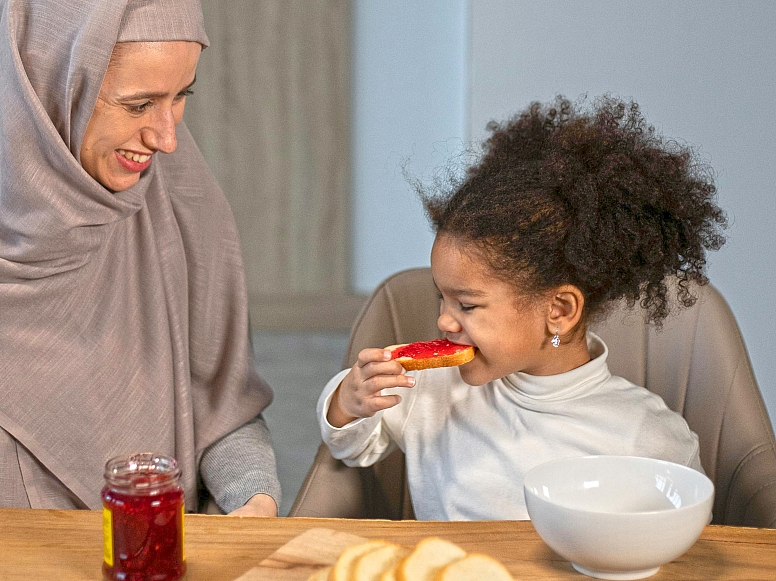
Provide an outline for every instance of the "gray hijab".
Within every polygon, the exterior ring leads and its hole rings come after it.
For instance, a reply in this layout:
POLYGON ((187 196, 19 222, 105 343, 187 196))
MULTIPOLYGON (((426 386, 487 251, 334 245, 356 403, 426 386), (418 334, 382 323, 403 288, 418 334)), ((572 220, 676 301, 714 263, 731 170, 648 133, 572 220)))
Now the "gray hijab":
MULTIPOLYGON (((239 241, 230 208, 183 123, 177 127, 178 149, 170 155, 157 154, 135 187, 113 194, 88 175, 79 164, 79 151, 115 42, 188 40, 207 45, 199 0, 0 0, 0 426, 84 507, 99 508, 104 461, 117 454, 149 450, 175 456, 181 464, 188 507, 196 506, 197 466, 204 448, 258 414, 271 400, 271 392, 255 372, 248 337, 247 303, 239 241)), ((35 483, 24 481, 32 507, 35 483)))

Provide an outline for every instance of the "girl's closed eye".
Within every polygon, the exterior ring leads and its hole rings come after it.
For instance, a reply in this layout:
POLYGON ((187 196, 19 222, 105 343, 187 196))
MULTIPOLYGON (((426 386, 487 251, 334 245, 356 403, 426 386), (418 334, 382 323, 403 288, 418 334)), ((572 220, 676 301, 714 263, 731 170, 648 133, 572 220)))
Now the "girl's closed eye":
MULTIPOLYGON (((458 302, 458 308, 463 312, 470 312, 479 306, 479 305, 458 302)), ((446 301, 441 291, 437 291, 437 296, 442 304, 446 301)))

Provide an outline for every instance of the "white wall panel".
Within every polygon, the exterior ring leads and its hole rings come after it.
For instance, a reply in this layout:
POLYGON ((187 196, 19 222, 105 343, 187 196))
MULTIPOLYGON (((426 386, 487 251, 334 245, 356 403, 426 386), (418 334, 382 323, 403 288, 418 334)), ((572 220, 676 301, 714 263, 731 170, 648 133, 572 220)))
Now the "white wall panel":
POLYGON ((731 220, 728 245, 710 257, 709 277, 729 302, 740 325, 772 420, 776 417, 776 333, 772 332, 773 292, 776 287, 776 118, 773 111, 776 92, 776 2, 713 0, 674 1, 574 0, 535 2, 512 0, 470 0, 469 131, 473 138, 482 138, 487 120, 503 118, 534 100, 546 101, 561 93, 570 98, 609 92, 624 97, 633 97, 642 107, 648 120, 661 132, 697 147, 718 173, 719 202, 731 220))
POLYGON ((384 278, 400 269, 428 265, 433 236, 416 195, 401 171, 405 163, 408 172, 416 178, 430 178, 437 167, 446 165, 450 157, 460 149, 465 131, 466 0, 355 0, 353 4, 354 18, 352 122, 353 206, 353 281, 356 292, 369 293, 384 278))

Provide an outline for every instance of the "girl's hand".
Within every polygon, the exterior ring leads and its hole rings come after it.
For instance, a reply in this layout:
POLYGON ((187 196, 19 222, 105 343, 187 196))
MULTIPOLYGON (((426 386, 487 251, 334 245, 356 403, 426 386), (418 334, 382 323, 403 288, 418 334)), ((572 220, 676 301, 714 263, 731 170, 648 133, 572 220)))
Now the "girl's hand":
POLYGON ((394 387, 414 387, 415 377, 407 376, 401 364, 391 358, 390 351, 372 348, 362 350, 359 354, 357 362, 347 374, 333 394, 327 416, 328 422, 335 427, 341 427, 358 418, 373 416, 376 412, 395 406, 402 400, 399 395, 380 395, 381 390, 394 387))

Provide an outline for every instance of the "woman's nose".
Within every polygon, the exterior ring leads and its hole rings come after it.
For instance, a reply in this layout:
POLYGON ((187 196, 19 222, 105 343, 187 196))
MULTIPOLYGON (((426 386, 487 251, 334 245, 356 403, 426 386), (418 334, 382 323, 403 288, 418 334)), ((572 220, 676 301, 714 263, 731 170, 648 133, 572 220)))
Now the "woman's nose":
POLYGON ((147 146, 155 150, 165 153, 172 153, 177 147, 176 129, 177 121, 174 113, 171 109, 166 111, 159 111, 154 117, 149 125, 144 130, 143 139, 147 146))

